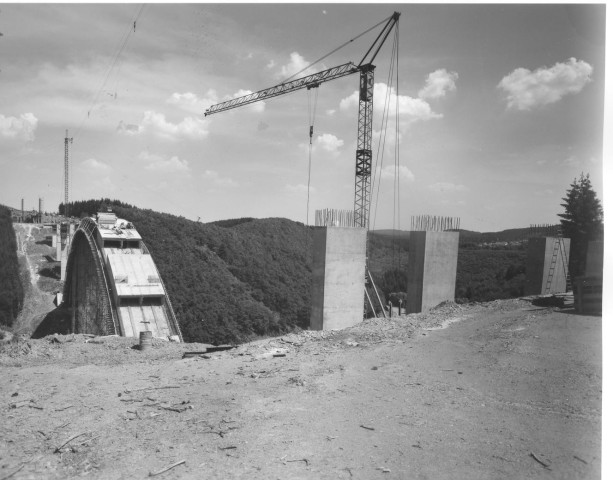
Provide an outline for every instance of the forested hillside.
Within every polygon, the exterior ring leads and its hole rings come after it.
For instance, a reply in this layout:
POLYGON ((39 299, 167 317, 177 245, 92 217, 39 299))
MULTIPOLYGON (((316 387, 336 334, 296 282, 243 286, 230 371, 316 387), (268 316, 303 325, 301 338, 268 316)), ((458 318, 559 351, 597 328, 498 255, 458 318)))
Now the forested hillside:
POLYGON ((238 341, 257 335, 269 335, 290 330, 296 326, 307 328, 309 320, 311 265, 311 237, 303 225, 284 219, 247 220, 227 226, 199 223, 151 211, 115 206, 114 211, 121 217, 133 222, 151 251, 172 300, 186 340, 210 341, 215 343, 238 341))
POLYGON ((68 210, 92 214, 109 206, 120 217, 131 221, 142 236, 152 255, 168 291, 186 340, 215 343, 239 342, 255 336, 276 334, 291 330, 295 327, 307 328, 310 314, 311 250, 311 233, 303 224, 284 219, 275 218, 258 220, 247 218, 203 224, 180 217, 132 207, 115 200, 103 199, 71 203, 68 210))
POLYGON ((19 312, 22 306, 24 297, 24 289, 20 279, 15 232, 13 228, 10 209, 0 204, 0 325, 10 327, 13 323, 19 312))

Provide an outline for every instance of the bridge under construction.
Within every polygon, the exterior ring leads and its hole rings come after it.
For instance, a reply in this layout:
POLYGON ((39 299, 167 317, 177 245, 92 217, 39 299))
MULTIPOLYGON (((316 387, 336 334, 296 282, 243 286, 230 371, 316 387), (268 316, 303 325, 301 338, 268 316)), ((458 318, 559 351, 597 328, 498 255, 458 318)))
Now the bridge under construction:
POLYGON ((63 295, 63 305, 71 310, 71 332, 99 335, 116 335, 139 338, 140 332, 150 331, 153 337, 183 341, 177 320, 161 277, 149 252, 140 235, 132 223, 118 218, 114 213, 104 212, 82 220, 75 232, 69 247, 63 295))

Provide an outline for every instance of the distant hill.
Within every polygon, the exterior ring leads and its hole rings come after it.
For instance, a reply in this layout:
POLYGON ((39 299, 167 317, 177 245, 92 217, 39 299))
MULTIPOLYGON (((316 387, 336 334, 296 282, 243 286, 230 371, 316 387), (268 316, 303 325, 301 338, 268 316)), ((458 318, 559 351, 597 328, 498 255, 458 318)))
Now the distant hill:
MULTIPOLYGON (((475 243, 510 242, 515 242, 525 240, 529 237, 530 228, 517 228, 515 229, 509 229, 497 232, 486 232, 484 233, 460 229, 460 244, 475 243)), ((388 238, 393 237, 399 239, 407 239, 410 235, 409 231, 386 229, 388 230, 377 230, 372 232, 374 236, 379 236, 388 238)))

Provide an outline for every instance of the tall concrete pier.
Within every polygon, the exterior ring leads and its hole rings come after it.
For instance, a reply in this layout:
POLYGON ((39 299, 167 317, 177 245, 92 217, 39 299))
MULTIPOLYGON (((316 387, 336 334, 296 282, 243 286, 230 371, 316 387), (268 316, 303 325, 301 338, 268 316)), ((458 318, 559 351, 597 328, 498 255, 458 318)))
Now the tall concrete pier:
POLYGON ((310 324, 311 330, 327 330, 347 328, 361 322, 363 318, 364 306, 364 291, 366 267, 366 242, 367 234, 366 229, 357 227, 319 227, 314 229, 313 258, 312 301, 310 324))
POLYGON ((411 231, 409 239, 409 260, 406 313, 418 313, 429 309, 445 301, 453 301, 455 297, 455 289, 459 240, 459 232, 421 231, 411 231))
POLYGON ((527 257, 526 274, 525 295, 539 295, 546 294, 563 293, 567 291, 568 257, 570 250, 570 239, 557 237, 535 237, 529 239, 527 257))

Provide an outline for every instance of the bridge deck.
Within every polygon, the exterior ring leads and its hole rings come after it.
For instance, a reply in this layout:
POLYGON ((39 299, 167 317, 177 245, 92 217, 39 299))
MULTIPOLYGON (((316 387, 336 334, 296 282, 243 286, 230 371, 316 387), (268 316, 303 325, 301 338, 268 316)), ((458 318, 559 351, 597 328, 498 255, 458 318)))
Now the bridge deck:
POLYGON ((167 338, 172 334, 168 326, 169 322, 165 311, 165 307, 161 306, 129 306, 125 307, 118 307, 121 326, 126 337, 138 337, 141 331, 151 330, 153 337, 162 337, 167 338))

